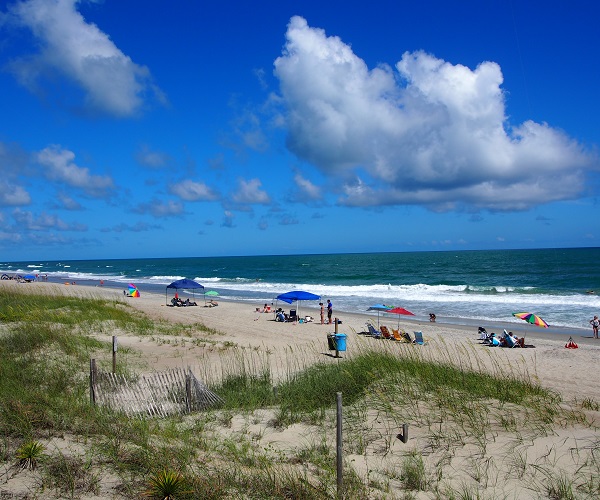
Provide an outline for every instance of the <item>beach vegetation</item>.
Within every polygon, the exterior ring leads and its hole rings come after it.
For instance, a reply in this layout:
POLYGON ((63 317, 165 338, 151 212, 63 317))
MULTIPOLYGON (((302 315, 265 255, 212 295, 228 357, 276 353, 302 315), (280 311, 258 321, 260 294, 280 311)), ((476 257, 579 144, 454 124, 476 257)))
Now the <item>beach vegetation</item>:
POLYGON ((406 455, 401 465, 400 476, 400 480, 404 488, 408 490, 425 491, 428 485, 428 478, 426 473, 422 455, 415 450, 413 450, 406 455))
MULTIPOLYGON (((148 318, 120 302, 88 297, 18 294, 0 288, 0 436, 0 463, 14 460, 39 475, 39 484, 63 497, 75 498, 85 493, 100 494, 104 475, 112 477, 112 496, 164 498, 278 498, 327 499, 336 497, 335 403, 338 391, 343 394, 343 423, 345 452, 343 498, 421 498, 421 492, 435 498, 488 498, 486 488, 496 488, 493 498, 506 497, 499 485, 506 479, 548 498, 592 498, 600 493, 598 441, 571 452, 572 475, 565 474, 563 457, 551 447, 546 455, 529 456, 528 443, 551 436, 557 428, 587 424, 583 410, 596 410, 592 401, 572 407, 557 394, 538 385, 526 367, 506 369, 476 354, 439 343, 420 350, 410 345, 386 343, 360 345, 342 361, 304 362, 300 351, 290 352, 275 381, 272 349, 245 349, 233 344, 217 354, 221 357, 220 370, 207 372, 201 377, 223 401, 217 408, 193 414, 156 419, 142 416, 130 417, 122 412, 89 404, 89 358, 98 357, 101 366, 109 365, 111 344, 96 334, 120 331, 148 339, 170 337, 174 343, 204 335, 216 343, 219 332, 196 325, 168 325, 148 318), (279 447, 277 435, 289 432, 297 436, 284 447, 279 447), (409 448, 398 440, 404 424, 409 424, 409 448), (52 446, 59 441, 73 446, 52 446), (383 457, 392 461, 379 465, 383 457)), ((134 371, 132 366, 118 366, 122 372, 134 371)))
POLYGON ((16 456, 19 465, 22 469, 35 470, 39 462, 43 459, 45 448, 43 444, 38 441, 28 440, 17 449, 16 456))
POLYGON ((600 411, 600 403, 597 402, 591 398, 584 398, 581 402, 581 408, 588 410, 596 411, 600 411))
POLYGON ((94 462, 89 458, 83 457, 76 454, 67 454, 59 452, 48 457, 44 465, 42 477, 42 483, 44 487, 55 490, 64 498, 76 498, 83 493, 90 493, 96 495, 99 493, 100 481, 99 470, 94 468, 94 462))
POLYGON ((162 500, 175 500, 184 494, 187 486, 184 476, 180 472, 167 469, 162 469, 153 474, 149 479, 149 487, 146 493, 146 497, 162 500))

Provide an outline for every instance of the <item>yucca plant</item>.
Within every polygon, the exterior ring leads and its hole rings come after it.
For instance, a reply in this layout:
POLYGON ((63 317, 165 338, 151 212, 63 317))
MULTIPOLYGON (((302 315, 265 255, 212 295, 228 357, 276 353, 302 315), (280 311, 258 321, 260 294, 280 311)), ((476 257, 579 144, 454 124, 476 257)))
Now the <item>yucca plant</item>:
POLYGON ((179 472, 171 470, 164 469, 159 471, 149 479, 150 487, 146 493, 146 496, 157 499, 166 500, 175 500, 178 495, 182 495, 186 493, 185 489, 186 483, 184 476, 179 472))
POLYGON ((34 470, 44 455, 45 447, 39 441, 27 441, 17 449, 16 455, 19 465, 22 469, 34 470))

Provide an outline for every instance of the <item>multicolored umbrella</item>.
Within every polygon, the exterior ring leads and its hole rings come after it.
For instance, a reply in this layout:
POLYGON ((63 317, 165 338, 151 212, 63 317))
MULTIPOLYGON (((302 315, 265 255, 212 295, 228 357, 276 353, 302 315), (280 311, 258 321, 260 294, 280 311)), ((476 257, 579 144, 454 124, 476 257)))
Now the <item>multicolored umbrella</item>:
POLYGON ((399 329, 400 315, 413 315, 415 314, 401 307, 396 307, 389 310, 385 311, 386 313, 397 314, 398 316, 398 327, 399 329))
POLYGON ((548 323, 540 317, 532 313, 526 312, 516 312, 512 315, 525 321, 530 324, 545 328, 549 327, 548 323))
POLYGON ((140 297, 140 293, 136 286, 135 285, 130 283, 128 286, 129 288, 129 296, 134 297, 140 297))

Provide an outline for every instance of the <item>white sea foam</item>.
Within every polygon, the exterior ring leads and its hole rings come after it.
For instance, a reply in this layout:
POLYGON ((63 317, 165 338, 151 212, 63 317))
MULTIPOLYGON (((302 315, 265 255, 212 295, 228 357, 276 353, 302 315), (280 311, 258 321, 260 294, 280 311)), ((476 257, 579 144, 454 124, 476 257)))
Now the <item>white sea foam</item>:
MULTIPOLYGON (((473 286, 465 284, 451 285, 429 285, 421 283, 406 285, 396 285, 388 283, 357 285, 334 285, 282 282, 268 282, 241 277, 230 278, 197 276, 194 280, 208 288, 215 289, 225 299, 262 302, 276 300, 277 295, 293 290, 304 290, 332 300, 336 311, 365 312, 371 304, 382 303, 404 307, 416 313, 415 319, 427 320, 429 312, 435 312, 438 318, 459 323, 463 320, 476 321, 498 321, 523 325, 522 321, 513 317, 512 312, 523 311, 537 312, 553 326, 588 328, 588 320, 600 310, 600 296, 595 294, 573 293, 551 294, 537 293, 534 287, 512 287, 499 285, 473 286)), ((73 272, 66 263, 54 267, 55 271, 41 272, 58 281, 104 281, 106 285, 112 281, 116 286, 133 282, 143 291, 164 292, 164 286, 187 276, 169 275, 128 276, 107 266, 98 272, 73 272)), ((44 268, 41 264, 23 264, 16 270, 7 264, 9 274, 27 274, 29 269, 44 268)), ((386 315, 386 321, 397 321, 398 317, 386 315)))

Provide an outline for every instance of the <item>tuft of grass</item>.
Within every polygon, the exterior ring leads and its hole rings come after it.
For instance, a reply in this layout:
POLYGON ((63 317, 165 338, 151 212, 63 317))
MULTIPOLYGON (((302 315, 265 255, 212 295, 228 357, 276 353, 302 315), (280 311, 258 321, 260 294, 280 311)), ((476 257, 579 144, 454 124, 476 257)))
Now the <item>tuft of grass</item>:
POLYGON ((164 469, 157 472, 149 478, 149 487, 146 492, 146 496, 162 500, 173 500, 187 492, 186 491, 186 481, 183 475, 179 472, 171 470, 164 469))
POLYGON ((419 491, 426 491, 428 487, 429 482, 427 478, 424 463, 421 454, 414 451, 407 455, 401 465, 400 480, 404 488, 408 490, 419 491))
POLYGON ((100 483, 100 477, 92 469, 92 460, 60 454, 55 457, 48 458, 44 468, 44 484, 60 491, 62 499, 68 495, 68 498, 75 498, 79 497, 81 493, 92 493, 96 495, 99 493, 100 483))
POLYGON ((600 403, 599 403, 595 401, 591 398, 584 398, 581 402, 581 408, 588 410, 596 411, 600 411, 600 403))
POLYGON ((19 465, 22 469, 35 470, 40 461, 44 458, 45 446, 38 441, 31 441, 31 440, 24 443, 17 449, 16 456, 19 465))
POLYGON ((547 497, 552 500, 575 500, 576 496, 573 490, 573 482, 563 472, 557 476, 548 477, 548 481, 546 485, 546 489, 547 497))

